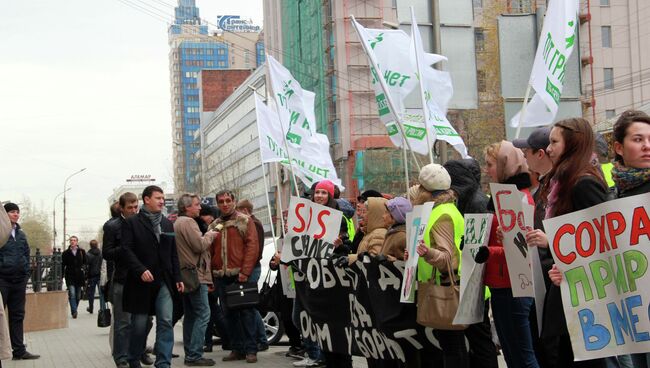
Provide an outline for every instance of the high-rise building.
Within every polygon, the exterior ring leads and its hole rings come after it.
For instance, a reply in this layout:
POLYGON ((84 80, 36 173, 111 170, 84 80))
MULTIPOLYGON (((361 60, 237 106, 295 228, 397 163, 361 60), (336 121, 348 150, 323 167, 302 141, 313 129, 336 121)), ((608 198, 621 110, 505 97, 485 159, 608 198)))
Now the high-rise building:
POLYGON ((216 38, 208 35, 208 25, 203 23, 199 15, 199 10, 195 5, 195 0, 180 0, 175 10, 175 20, 169 29, 171 94, 174 176, 175 186, 178 191, 194 190, 194 174, 200 166, 193 154, 200 150, 200 143, 195 141, 194 133, 199 127, 200 120, 198 77, 202 68, 227 68, 229 64, 229 51, 227 45, 216 38))

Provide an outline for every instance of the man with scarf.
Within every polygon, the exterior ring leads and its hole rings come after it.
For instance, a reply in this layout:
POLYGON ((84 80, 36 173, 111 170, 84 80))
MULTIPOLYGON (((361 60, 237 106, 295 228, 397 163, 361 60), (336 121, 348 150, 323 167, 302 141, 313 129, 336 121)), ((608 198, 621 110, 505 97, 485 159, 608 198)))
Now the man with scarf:
POLYGON ((122 228, 122 261, 128 271, 127 280, 124 285, 123 300, 123 310, 132 314, 132 329, 129 344, 128 363, 130 368, 141 367, 140 358, 144 352, 147 333, 147 320, 149 315, 156 315, 156 339, 154 349, 156 356, 155 366, 159 368, 170 368, 174 341, 172 319, 173 304, 172 293, 183 292, 184 286, 181 280, 173 224, 162 215, 164 200, 163 189, 152 185, 145 188, 142 195, 144 204, 138 214, 127 219, 122 228))

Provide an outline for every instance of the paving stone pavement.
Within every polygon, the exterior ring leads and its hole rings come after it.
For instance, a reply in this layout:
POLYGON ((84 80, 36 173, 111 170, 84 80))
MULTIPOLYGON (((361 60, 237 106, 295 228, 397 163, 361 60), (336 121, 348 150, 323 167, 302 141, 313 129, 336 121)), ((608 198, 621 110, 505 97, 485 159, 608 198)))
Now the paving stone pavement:
MULTIPOLYGON (((90 314, 86 312, 87 302, 82 301, 79 310, 78 319, 73 319, 69 316, 69 328, 26 333, 25 340, 29 352, 42 355, 40 359, 28 361, 2 361, 2 368, 48 368, 52 367, 69 368, 111 368, 115 366, 111 357, 108 340, 109 328, 100 328, 96 327, 97 314, 90 314)), ((289 368, 295 360, 284 356, 288 346, 273 346, 267 351, 258 353, 258 364, 249 364, 244 361, 236 362, 221 362, 222 357, 228 354, 215 345, 215 352, 205 354, 206 357, 211 358, 217 361, 216 366, 222 368, 254 367, 289 368)), ((174 358, 172 364, 176 367, 183 367, 182 327, 180 321, 175 328, 175 338, 174 353, 179 354, 180 358, 174 358)), ((354 368, 366 368, 367 364, 364 359, 354 356, 354 368)), ((155 326, 149 337, 150 345, 153 345, 155 326)))

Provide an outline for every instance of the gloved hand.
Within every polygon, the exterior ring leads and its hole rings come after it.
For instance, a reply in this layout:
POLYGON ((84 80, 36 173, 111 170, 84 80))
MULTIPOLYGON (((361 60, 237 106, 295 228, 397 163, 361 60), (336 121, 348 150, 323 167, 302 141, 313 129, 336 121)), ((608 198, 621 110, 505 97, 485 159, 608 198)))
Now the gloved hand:
POLYGON ((343 256, 339 257, 334 260, 334 264, 335 266, 340 268, 344 268, 349 266, 349 260, 347 256, 343 256))
POLYGON ((479 247, 476 253, 474 258, 475 262, 480 264, 484 263, 488 260, 489 256, 489 250, 487 246, 482 246, 480 247, 479 247))

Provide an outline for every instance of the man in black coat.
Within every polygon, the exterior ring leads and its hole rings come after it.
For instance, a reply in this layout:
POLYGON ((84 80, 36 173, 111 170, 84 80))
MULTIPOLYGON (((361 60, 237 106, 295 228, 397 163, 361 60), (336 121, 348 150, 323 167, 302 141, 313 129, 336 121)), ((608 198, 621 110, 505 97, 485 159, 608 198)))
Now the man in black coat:
MULTIPOLYGON (((116 212, 112 218, 105 223, 103 227, 103 257, 112 268, 112 272, 109 271, 109 277, 112 284, 109 293, 111 294, 109 300, 113 303, 112 350, 112 355, 115 363, 118 368, 128 368, 128 360, 129 342, 131 331, 131 314, 123 310, 123 291, 127 276, 127 271, 121 259, 122 249, 121 245, 122 233, 122 228, 127 219, 138 213, 138 197, 134 193, 126 192, 120 196, 118 206, 116 206, 116 212)), ((154 364, 146 354, 140 359, 145 359, 148 364, 154 364)))
POLYGON ((11 230, 8 240, 0 249, 0 291, 4 305, 8 310, 8 317, 10 337, 14 360, 29 359, 38 359, 39 355, 32 354, 26 351, 23 336, 23 325, 25 313, 26 288, 30 270, 30 250, 25 233, 21 229, 18 223, 20 212, 18 205, 11 203, 6 203, 3 207, 6 211, 11 224, 11 230))
POLYGON ((156 315, 156 340, 154 349, 157 353, 155 367, 170 368, 174 341, 172 318, 173 308, 172 293, 183 291, 174 234, 173 224, 162 215, 164 200, 163 189, 152 185, 145 188, 142 195, 144 205, 138 214, 128 218, 122 227, 122 254, 120 258, 127 270, 127 281, 124 285, 123 310, 132 314, 132 330, 129 345, 128 363, 130 367, 140 367, 140 358, 144 351, 147 332, 147 320, 149 315, 156 315))
MULTIPOLYGON (((89 242, 90 248, 86 255, 87 267, 87 294, 89 306, 88 305, 87 311, 92 315, 94 308, 95 290, 97 290, 100 298, 100 304, 103 303, 103 299, 104 297, 100 285, 100 281, 102 261, 102 253, 100 249, 97 240, 94 239, 89 242)), ((103 305, 100 305, 100 309, 103 309, 103 305)))
POLYGON ((62 253, 62 262, 63 272, 68 292, 69 302, 71 310, 71 314, 73 318, 77 319, 77 309, 81 296, 82 288, 85 282, 85 274, 83 268, 86 262, 86 256, 85 251, 78 246, 78 238, 74 235, 69 238, 69 248, 62 253))

